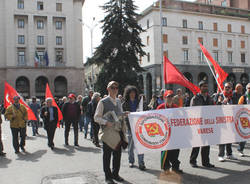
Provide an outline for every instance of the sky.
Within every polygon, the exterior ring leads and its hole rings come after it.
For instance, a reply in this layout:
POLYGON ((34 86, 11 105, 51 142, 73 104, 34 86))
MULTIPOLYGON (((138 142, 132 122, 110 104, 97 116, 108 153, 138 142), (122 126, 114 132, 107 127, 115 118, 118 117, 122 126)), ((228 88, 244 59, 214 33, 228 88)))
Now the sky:
MULTIPOLYGON (((108 2, 108 0, 85 0, 85 1, 82 11, 83 9, 83 18, 82 16, 83 24, 83 59, 85 63, 87 58, 87 57, 91 57, 91 38, 90 29, 91 28, 93 28, 93 48, 97 47, 99 45, 102 38, 102 34, 101 25, 99 22, 104 18, 104 13, 100 6, 104 5, 105 2, 108 2), (89 29, 86 25, 90 27, 89 29), (95 18, 94 22, 93 18, 95 18)), ((139 7, 137 13, 140 13, 154 3, 157 0, 134 0, 135 5, 139 7)), ((183 0, 186 1, 195 1, 193 0, 183 0)))

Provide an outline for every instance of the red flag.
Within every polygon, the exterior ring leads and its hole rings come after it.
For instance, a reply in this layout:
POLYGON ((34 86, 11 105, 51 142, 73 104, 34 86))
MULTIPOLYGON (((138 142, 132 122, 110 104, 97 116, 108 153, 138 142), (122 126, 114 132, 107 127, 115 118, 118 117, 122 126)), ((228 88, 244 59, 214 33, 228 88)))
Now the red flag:
MULTIPOLYGON (((225 79, 226 79, 228 75, 219 65, 212 57, 205 47, 198 41, 202 50, 202 51, 205 56, 212 64, 214 68, 216 77, 217 80, 219 85, 220 85, 221 89, 223 89, 223 83, 225 79)), ((220 88, 218 86, 218 88, 220 92, 220 88)))
POLYGON ((193 93, 195 95, 200 92, 200 91, 199 87, 198 87, 189 81, 174 65, 170 62, 166 56, 164 56, 164 80, 165 84, 170 84, 172 83, 181 85, 191 90, 193 93))
POLYGON ((5 81, 5 85, 4 98, 4 107, 6 108, 10 105, 14 103, 13 98, 15 96, 19 96, 20 98, 20 104, 24 105, 26 107, 28 115, 28 120, 37 120, 33 112, 29 106, 15 89, 5 81))
POLYGON ((60 109, 57 105, 54 99, 48 84, 47 82, 46 87, 46 97, 44 98, 52 98, 52 105, 56 107, 58 111, 58 120, 57 127, 60 127, 60 123, 59 123, 63 118, 63 117, 62 113, 60 109))

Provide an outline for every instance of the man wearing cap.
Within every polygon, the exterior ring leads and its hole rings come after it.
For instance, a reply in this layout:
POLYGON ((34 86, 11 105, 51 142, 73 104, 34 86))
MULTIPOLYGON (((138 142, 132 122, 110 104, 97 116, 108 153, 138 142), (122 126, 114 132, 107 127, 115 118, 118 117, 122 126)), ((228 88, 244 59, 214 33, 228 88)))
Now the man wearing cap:
POLYGON ((34 137, 37 133, 38 135, 38 128, 39 120, 39 116, 40 108, 41 108, 39 104, 37 103, 36 98, 37 97, 32 97, 32 101, 29 105, 35 116, 37 120, 32 120, 32 129, 33 135, 34 137))
POLYGON ((24 149, 25 144, 26 132, 26 122, 28 118, 27 110, 26 107, 19 102, 20 98, 19 96, 14 96, 13 99, 14 103, 7 108, 5 114, 6 119, 10 121, 11 132, 12 132, 13 145, 16 154, 20 153, 19 149, 20 147, 22 151, 25 152, 25 147, 24 149), (20 134, 20 135, 21 140, 19 144, 18 138, 18 134, 20 134))
MULTIPOLYGON (((208 85, 206 81, 202 81, 199 83, 200 91, 200 92, 191 99, 190 106, 202 106, 213 105, 214 103, 213 99, 208 95, 208 85)), ((214 165, 210 164, 209 154, 210 150, 210 146, 202 146, 201 149, 201 156, 202 164, 204 167, 211 168, 215 167, 214 165)), ((196 161, 199 153, 200 147, 194 147, 192 150, 190 157, 190 165, 195 168, 199 167, 198 166, 196 161)))
POLYGON ((71 125, 72 123, 74 130, 74 144, 75 146, 79 146, 78 141, 78 123, 80 116, 81 111, 80 106, 76 101, 76 96, 73 94, 69 94, 68 99, 69 97, 69 101, 64 104, 62 108, 63 120, 64 118, 65 124, 65 145, 68 145, 68 138, 71 125))
POLYGON ((121 147, 120 142, 126 138, 120 134, 125 135, 125 123, 120 119, 123 115, 122 106, 120 100, 116 97, 118 94, 118 83, 114 81, 110 81, 107 86, 108 96, 99 101, 94 117, 95 122, 99 123, 102 127, 103 134, 101 138, 103 142, 103 168, 104 170, 106 183, 111 184, 115 183, 112 179, 121 182, 125 180, 121 177, 119 175, 121 156, 121 147), (112 153, 113 157, 113 168, 111 173, 110 165, 111 155, 112 153), (108 116, 108 114, 114 114, 114 115, 108 116), (115 115, 116 116, 118 120, 115 120, 115 115))
MULTIPOLYGON (((183 173, 183 171, 179 168, 180 162, 178 159, 180 150, 178 149, 175 149, 173 150, 162 151, 161 154, 161 167, 164 171, 168 172, 172 166, 172 171, 179 174, 183 173)), ((178 106, 177 105, 173 103, 173 100, 174 94, 172 90, 166 90, 164 94, 164 100, 165 102, 161 104, 156 108, 159 109, 174 108, 178 108, 178 106)))
POLYGON ((41 110, 41 118, 43 119, 44 123, 44 127, 47 132, 48 144, 48 145, 53 151, 54 147, 54 142, 53 142, 55 131, 57 127, 58 117, 58 112, 57 107, 53 106, 52 105, 52 98, 46 98, 46 106, 44 106, 41 110))

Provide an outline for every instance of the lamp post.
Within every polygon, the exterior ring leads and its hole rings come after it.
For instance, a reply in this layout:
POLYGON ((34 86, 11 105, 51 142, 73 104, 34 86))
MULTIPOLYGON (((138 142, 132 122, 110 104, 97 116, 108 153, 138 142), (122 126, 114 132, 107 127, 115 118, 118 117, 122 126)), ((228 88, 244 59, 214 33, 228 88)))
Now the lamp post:
POLYGON ((162 86, 161 84, 162 89, 165 89, 164 76, 163 78, 164 74, 164 70, 163 61, 164 63, 163 54, 163 27, 162 22, 163 24, 162 19, 162 0, 160 0, 160 32, 161 40, 160 38, 161 44, 161 50, 160 48, 161 55, 160 53, 161 59, 161 78, 162 86))
MULTIPOLYGON (((90 31, 91 37, 91 58, 93 55, 93 32, 96 27, 98 24, 99 23, 95 23, 94 25, 95 17, 93 17, 92 24, 91 26, 85 23, 85 21, 84 23, 82 19, 80 19, 78 20, 82 23, 83 27, 85 24, 86 26, 90 31)), ((91 76, 92 80, 91 80, 93 84, 93 91, 94 89, 94 72, 93 63, 91 67, 92 77, 91 76)))

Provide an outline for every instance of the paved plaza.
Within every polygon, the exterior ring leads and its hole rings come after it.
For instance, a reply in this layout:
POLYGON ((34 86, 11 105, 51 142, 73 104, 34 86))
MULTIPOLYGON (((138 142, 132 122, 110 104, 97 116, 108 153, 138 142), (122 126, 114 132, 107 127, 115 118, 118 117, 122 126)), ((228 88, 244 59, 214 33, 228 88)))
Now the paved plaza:
MULTIPOLYGON (((56 147, 53 151, 47 147, 47 141, 46 134, 43 128, 39 129, 40 136, 32 137, 31 127, 28 126, 26 148, 27 152, 16 155, 12 147, 12 140, 9 127, 9 122, 4 121, 2 125, 3 135, 3 141, 6 153, 6 157, 0 157, 0 184, 100 184, 104 183, 104 174, 102 170, 102 149, 94 147, 90 139, 85 139, 82 132, 79 136, 79 148, 73 147, 73 131, 70 132, 69 146, 64 146, 64 129, 59 127, 56 131, 55 140, 56 147)), ((160 170, 160 153, 157 152, 145 154, 145 162, 147 169, 146 171, 140 171, 137 166, 134 168, 129 168, 127 155, 127 151, 123 151, 120 175, 126 180, 125 184, 180 184, 178 183, 192 184, 249 184, 250 178, 250 144, 248 143, 245 149, 246 157, 239 157, 236 151, 237 144, 233 144, 233 151, 238 160, 231 161, 227 161, 223 163, 217 161, 218 146, 211 146, 210 157, 211 163, 215 164, 216 168, 208 169, 203 167, 193 168, 189 165, 189 157, 192 149, 182 149, 179 157, 184 174, 178 175, 172 173, 166 174, 160 170)), ((201 166, 200 155, 198 161, 198 165, 201 166)))

